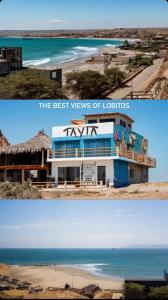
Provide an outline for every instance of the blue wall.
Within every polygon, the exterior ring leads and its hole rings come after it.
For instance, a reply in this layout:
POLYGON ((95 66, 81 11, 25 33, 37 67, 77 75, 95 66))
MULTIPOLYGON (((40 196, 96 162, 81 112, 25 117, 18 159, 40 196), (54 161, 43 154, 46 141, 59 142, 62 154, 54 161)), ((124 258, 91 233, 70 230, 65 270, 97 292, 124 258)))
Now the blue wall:
POLYGON ((122 145, 127 146, 127 144, 132 144, 131 149, 137 153, 142 153, 142 144, 144 137, 128 129, 127 129, 120 125, 115 125, 114 128, 114 135, 113 132, 110 134, 100 135, 89 137, 91 136, 75 137, 74 137, 53 138, 52 142, 52 146, 53 150, 60 149, 73 149, 78 148, 83 149, 85 148, 90 149, 97 148, 112 147, 110 148, 116 147, 117 142, 121 143, 122 145), (135 143, 133 144, 132 143, 131 134, 134 134, 136 137, 135 143))
POLYGON ((130 142, 130 138, 131 134, 134 134, 136 137, 135 143, 131 149, 137 153, 142 153, 142 143, 144 139, 145 138, 141 135, 136 133, 131 130, 125 128, 119 125, 117 125, 114 127, 114 143, 116 143, 116 139, 115 137, 118 136, 118 141, 123 143, 126 147, 130 142))
POLYGON ((127 162, 120 160, 114 160, 114 186, 117 187, 123 187, 128 185, 129 184, 128 173, 128 162, 127 162))

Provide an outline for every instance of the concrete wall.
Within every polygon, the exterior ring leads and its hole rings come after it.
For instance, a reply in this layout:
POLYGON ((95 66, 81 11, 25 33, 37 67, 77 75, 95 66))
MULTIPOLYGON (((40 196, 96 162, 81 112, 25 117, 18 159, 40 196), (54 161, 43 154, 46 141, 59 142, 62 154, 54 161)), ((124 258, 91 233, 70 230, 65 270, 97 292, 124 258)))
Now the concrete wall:
POLYGON ((129 184, 133 184, 144 183, 148 182, 149 179, 148 176, 149 171, 147 167, 135 164, 129 164, 128 170, 128 174, 129 184), (132 177, 130 176, 132 172, 130 171, 133 170, 134 176, 132 177))
POLYGON ((94 180, 96 183, 97 179, 97 167, 100 166, 105 166, 106 168, 106 182, 110 183, 112 186, 114 183, 114 161, 109 159, 110 160, 102 160, 94 161, 90 160, 82 161, 76 161, 58 162, 53 162, 52 165, 52 177, 55 177, 55 181, 57 185, 58 181, 58 168, 61 167, 82 167, 82 162, 84 167, 84 165, 90 165, 94 166, 94 180))

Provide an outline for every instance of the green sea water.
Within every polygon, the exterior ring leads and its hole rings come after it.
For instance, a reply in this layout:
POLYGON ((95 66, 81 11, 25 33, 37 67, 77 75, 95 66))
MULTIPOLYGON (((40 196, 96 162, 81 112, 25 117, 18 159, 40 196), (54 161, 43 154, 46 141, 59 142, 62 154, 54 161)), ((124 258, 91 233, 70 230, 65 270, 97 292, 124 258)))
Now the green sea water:
POLYGON ((164 269, 168 269, 168 249, 0 249, 0 263, 3 263, 15 265, 58 265, 78 267, 98 275, 107 277, 128 278, 163 278, 164 269))
POLYGON ((2 38, 1 36, 0 41, 0 47, 4 46, 23 47, 23 58, 24 66, 49 67, 55 65, 59 65, 68 62, 83 58, 88 57, 97 53, 100 48, 114 46, 114 47, 118 46, 122 44, 122 42, 118 40, 110 40, 88 39, 84 39, 52 38, 35 38, 29 39, 9 37, 2 38))

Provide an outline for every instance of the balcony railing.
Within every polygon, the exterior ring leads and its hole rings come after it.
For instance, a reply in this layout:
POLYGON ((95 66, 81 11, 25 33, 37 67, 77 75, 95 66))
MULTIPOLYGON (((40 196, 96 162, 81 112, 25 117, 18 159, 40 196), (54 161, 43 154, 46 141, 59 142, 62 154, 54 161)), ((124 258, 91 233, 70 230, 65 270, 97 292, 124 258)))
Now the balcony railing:
POLYGON ((48 151, 48 159, 50 160, 55 159, 53 160, 62 159, 78 158, 107 157, 122 157, 136 162, 136 163, 148 166, 154 168, 156 167, 156 160, 153 158, 151 158, 146 155, 137 153, 131 150, 124 149, 126 148, 121 149, 118 147, 115 147, 111 148, 103 148, 83 149, 78 149, 80 148, 74 149, 70 148, 68 149, 56 150, 52 151, 52 150, 48 151))

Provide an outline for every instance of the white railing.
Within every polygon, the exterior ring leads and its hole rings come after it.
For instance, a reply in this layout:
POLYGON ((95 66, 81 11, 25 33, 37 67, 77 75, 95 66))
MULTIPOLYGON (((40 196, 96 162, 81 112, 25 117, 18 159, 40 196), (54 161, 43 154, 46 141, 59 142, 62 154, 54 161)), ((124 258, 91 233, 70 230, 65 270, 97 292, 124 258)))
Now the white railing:
POLYGON ((146 156, 148 155, 137 153, 131 150, 128 150, 125 148, 120 149, 119 147, 108 147, 106 148, 102 148, 82 149, 78 148, 74 149, 71 148, 67 149, 49 150, 48 153, 48 158, 49 160, 56 159, 80 158, 99 157, 121 157, 126 158, 135 162, 139 164, 145 165, 149 167, 155 168, 156 166, 156 159, 146 156))

